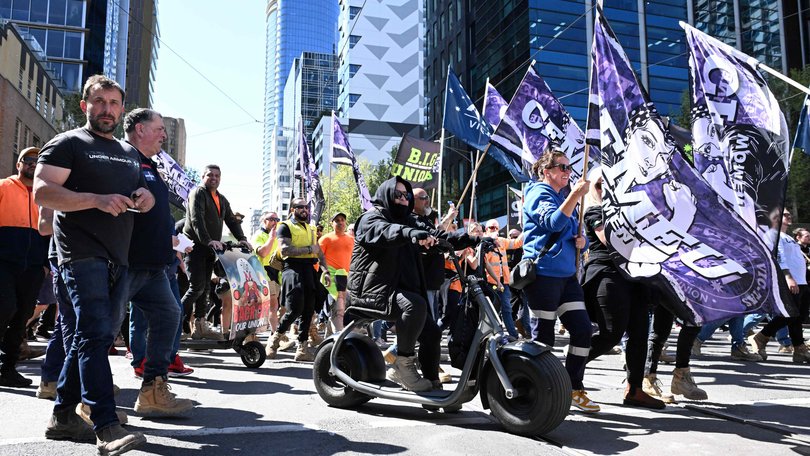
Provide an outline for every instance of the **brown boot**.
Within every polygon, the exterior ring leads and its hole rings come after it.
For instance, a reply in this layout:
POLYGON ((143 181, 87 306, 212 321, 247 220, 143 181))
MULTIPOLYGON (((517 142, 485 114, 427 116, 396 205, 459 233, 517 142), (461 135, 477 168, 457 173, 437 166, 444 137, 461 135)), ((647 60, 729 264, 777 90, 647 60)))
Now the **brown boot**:
POLYGON ((318 330, 316 325, 312 322, 309 327, 309 333, 308 337, 311 346, 316 347, 320 345, 323 341, 323 338, 319 335, 318 330))
POLYGON ((695 400, 707 400, 708 396, 706 392, 698 387, 692 378, 690 368, 677 368, 673 370, 673 378, 671 384, 671 390, 673 394, 678 394, 682 395, 688 399, 695 400))
POLYGON ((41 348, 31 348, 26 340, 23 340, 20 346, 20 352, 18 358, 21 361, 38 358, 45 354, 45 349, 41 348))
POLYGON ((653 409, 665 409, 665 403, 658 399, 652 397, 643 391, 643 387, 635 387, 627 384, 624 395, 623 404, 625 405, 653 409))
POLYGON ((387 379, 399 384, 404 390, 419 392, 432 390, 433 386, 431 381, 424 378, 420 375, 415 366, 416 356, 398 356, 386 374, 387 379))
POLYGON ((267 344, 265 351, 267 359, 275 359, 277 355, 281 341, 285 334, 276 331, 271 337, 267 344))
POLYGON ((793 362, 801 364, 804 363, 810 363, 810 351, 807 345, 803 344, 794 346, 793 357, 793 362))
POLYGON ((224 340, 223 335, 220 333, 212 329, 204 318, 200 317, 201 318, 195 318, 192 328, 192 339, 199 340, 199 339, 218 340, 224 340))
POLYGON ((293 360, 298 361, 313 362, 315 357, 313 351, 314 351, 309 341, 305 339, 305 341, 299 343, 293 360))
POLYGON ((135 412, 146 415, 175 416, 183 415, 193 407, 192 401, 188 399, 179 399, 170 391, 170 387, 165 378, 161 377, 156 377, 153 381, 142 385, 134 408, 135 412))
POLYGON ((113 425, 96 432, 97 449, 100 455, 118 455, 130 450, 146 442, 146 439, 142 433, 138 432, 129 433, 119 425, 113 425))
POLYGON ((296 347, 296 338, 291 335, 289 338, 286 334, 282 334, 278 350, 286 352, 291 351, 296 347))
MULTIPOLYGON (((76 405, 75 413, 86 423, 92 427, 93 423, 90 417, 91 412, 91 408, 87 405, 82 403, 76 405)), ((128 417, 126 413, 120 410, 116 410, 115 413, 120 425, 124 425, 128 423, 128 417)))
POLYGON ((752 346, 753 350, 759 354, 763 361, 767 360, 766 346, 770 339, 770 337, 763 335, 762 332, 759 332, 754 335, 748 338, 749 342, 752 346))
POLYGON ((655 398, 659 398, 663 403, 675 403, 674 396, 663 391, 661 380, 658 380, 656 374, 649 374, 643 378, 642 390, 648 395, 655 398))

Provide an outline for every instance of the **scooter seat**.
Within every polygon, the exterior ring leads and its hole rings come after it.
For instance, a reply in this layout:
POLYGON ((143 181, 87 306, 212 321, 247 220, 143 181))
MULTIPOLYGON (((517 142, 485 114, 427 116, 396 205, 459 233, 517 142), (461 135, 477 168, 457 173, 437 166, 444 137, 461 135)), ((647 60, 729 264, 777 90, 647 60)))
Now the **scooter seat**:
POLYGON ((387 318, 381 318, 380 312, 373 311, 366 309, 354 306, 346 307, 345 313, 346 315, 359 320, 368 320, 372 321, 381 319, 385 320, 387 318))

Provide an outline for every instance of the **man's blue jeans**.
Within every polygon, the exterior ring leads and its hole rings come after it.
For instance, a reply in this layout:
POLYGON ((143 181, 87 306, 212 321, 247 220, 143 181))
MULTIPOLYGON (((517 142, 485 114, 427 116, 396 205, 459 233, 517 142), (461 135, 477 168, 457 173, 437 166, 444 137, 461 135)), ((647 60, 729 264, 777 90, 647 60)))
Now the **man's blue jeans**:
MULTIPOLYGON (((59 377, 56 402, 54 408, 54 413, 72 409, 82 401, 91 408, 91 418, 94 424, 94 430, 98 431, 119 423, 115 413, 112 376, 108 358, 109 348, 113 343, 114 324, 121 321, 124 310, 123 303, 126 297, 126 282, 127 270, 125 266, 114 265, 102 258, 88 258, 73 261, 60 266, 60 274, 65 284, 75 315, 75 334, 59 377)), ((70 325, 63 314, 63 325, 70 325)))
POLYGON ((58 307, 58 315, 54 330, 47 346, 45 358, 41 367, 41 382, 52 382, 57 381, 65 360, 66 355, 72 345, 75 328, 75 315, 66 289, 56 263, 56 259, 50 259, 53 282, 54 294, 56 298, 58 307))
POLYGON ((518 334, 512 314, 511 292, 508 286, 504 286, 503 291, 494 290, 500 300, 502 320, 509 335, 516 338, 518 334))
POLYGON ((133 357, 132 365, 137 367, 146 356, 143 381, 148 382, 159 376, 165 376, 174 354, 174 344, 181 317, 180 309, 170 286, 165 267, 159 268, 146 268, 134 267, 129 270, 127 281, 131 306, 130 319, 130 349, 133 357))
MULTIPOLYGON (((743 329, 744 334, 748 333, 749 330, 754 330, 752 329, 769 316, 765 313, 761 312, 754 313, 745 315, 743 329)), ((781 346, 791 346, 792 344, 789 336, 787 327, 783 327, 777 332, 775 337, 781 346)))
POLYGON ((700 332, 697 337, 700 342, 702 343, 711 338, 715 331, 724 324, 728 324, 730 334, 732 338, 732 347, 738 347, 745 344, 745 339, 743 329, 744 316, 738 316, 725 320, 721 320, 709 323, 703 325, 700 332))

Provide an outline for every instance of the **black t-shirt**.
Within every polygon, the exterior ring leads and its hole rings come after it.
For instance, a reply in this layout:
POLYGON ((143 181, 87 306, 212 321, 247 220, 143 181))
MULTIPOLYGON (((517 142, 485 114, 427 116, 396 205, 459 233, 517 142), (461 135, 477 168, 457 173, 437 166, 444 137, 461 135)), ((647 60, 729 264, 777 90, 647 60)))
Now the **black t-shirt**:
MULTIPOLYGON (((139 187, 146 187, 140 172, 139 154, 130 144, 114 139, 108 139, 97 135, 83 127, 56 136, 44 146, 39 156, 39 163, 69 169, 71 173, 62 187, 75 192, 101 194, 118 194, 129 196, 139 187)), ((128 253, 133 225, 133 214, 128 212, 115 216, 96 209, 88 209, 74 212, 55 212, 54 234, 60 265, 79 259, 97 257, 104 258, 117 265, 128 265, 128 253)))
POLYGON ((589 255, 588 259, 589 263, 596 261, 610 261, 610 252, 607 246, 604 245, 595 234, 595 230, 603 226, 604 220, 603 212, 601 206, 590 206, 584 213, 583 218, 585 233, 589 241, 589 255))
POLYGON ((172 245, 172 238, 175 223, 171 216, 169 205, 169 189, 158 173, 156 163, 139 153, 141 165, 141 172, 147 185, 155 200, 154 206, 149 212, 134 215, 134 226, 129 251, 129 259, 131 266, 152 267, 159 267, 171 264, 175 257, 172 245))

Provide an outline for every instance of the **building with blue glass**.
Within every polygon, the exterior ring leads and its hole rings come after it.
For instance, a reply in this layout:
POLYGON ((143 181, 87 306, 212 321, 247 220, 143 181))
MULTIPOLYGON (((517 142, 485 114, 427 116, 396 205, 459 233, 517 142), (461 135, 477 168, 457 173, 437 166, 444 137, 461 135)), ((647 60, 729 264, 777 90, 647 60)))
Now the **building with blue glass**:
POLYGON ((284 109, 284 90, 293 62, 305 52, 335 54, 337 47, 338 4, 336 0, 268 0, 266 10, 265 92, 264 129, 262 164, 262 208, 283 212, 290 198, 290 193, 280 188, 291 188, 291 178, 285 171, 287 167, 287 146, 292 143, 294 132, 283 127, 284 109))
MULTIPOLYGON (((460 51, 461 61, 449 59, 474 101, 482 98, 487 78, 508 99, 514 92, 531 60, 536 60, 535 68, 580 125, 584 126, 587 114, 589 58, 595 0, 530 0, 519 2, 508 0, 477 2, 469 0, 429 0, 426 5, 428 35, 426 57, 426 93, 431 102, 425 136, 436 136, 441 127, 441 114, 447 55, 456 55, 457 42, 469 47, 460 51)), ((656 106, 665 115, 679 112, 684 94, 688 89, 688 51, 679 21, 685 21, 777 69, 787 73, 784 14, 780 0, 610 0, 604 8, 604 13, 656 106)), ((494 161, 487 159, 478 174, 477 215, 481 220, 506 214, 506 186, 512 181, 507 172, 494 161)), ((453 193, 448 185, 467 176, 462 170, 469 165, 469 157, 445 153, 445 174, 451 176, 443 191, 453 193)))

